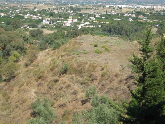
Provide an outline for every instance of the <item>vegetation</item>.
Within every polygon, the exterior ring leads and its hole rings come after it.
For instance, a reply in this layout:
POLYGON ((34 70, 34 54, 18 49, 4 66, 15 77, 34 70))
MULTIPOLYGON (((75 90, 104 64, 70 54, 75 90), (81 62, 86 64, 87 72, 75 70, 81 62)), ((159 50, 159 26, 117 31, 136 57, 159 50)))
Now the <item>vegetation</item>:
POLYGON ((69 68, 69 64, 67 63, 66 63, 61 67, 60 71, 60 75, 65 74, 66 74, 69 68))
POLYGON ((94 95, 91 100, 91 102, 92 108, 90 110, 77 114, 76 113, 73 119, 73 123, 75 124, 84 123, 84 122, 88 124, 94 124, 92 123, 99 124, 118 124, 120 120, 120 118, 122 111, 123 111, 121 106, 117 106, 120 105, 108 99, 107 97, 103 96, 94 95))
MULTIPOLYGON (((130 120, 126 123, 165 123, 164 116, 165 98, 164 93, 165 95, 164 82, 164 68, 163 70, 164 65, 162 61, 164 54, 164 49, 160 50, 160 44, 156 50, 157 54, 158 55, 154 55, 151 46, 151 29, 147 31, 147 32, 145 40, 142 42, 140 42, 141 46, 140 50, 141 52, 141 57, 136 56, 134 55, 132 60, 131 61, 133 65, 133 70, 137 75, 136 82, 135 82, 137 86, 136 90, 132 91, 132 99, 129 105, 127 114, 131 117, 127 119, 130 120)), ((162 48, 164 43, 164 39, 160 43, 162 48)))
MULTIPOLYGON (((6 2, 4 5, 0 5, 0 106, 2 118, 0 123, 24 123, 37 124, 65 123, 82 124, 117 124, 121 123, 132 124, 165 124, 165 40, 164 36, 165 30, 164 18, 165 10, 153 11, 154 8, 146 9, 139 11, 138 8, 129 12, 123 13, 124 8, 120 7, 115 8, 110 6, 109 8, 101 5, 83 6, 82 8, 78 6, 57 6, 51 7, 45 3, 46 9, 38 9, 35 7, 30 9, 22 6, 8 6, 6 2), (127 67, 121 63, 112 60, 117 56, 122 53, 115 49, 125 43, 121 38, 136 46, 141 46, 137 53, 141 52, 138 56, 134 54, 130 61, 132 64, 132 72, 125 70, 127 67), (92 40, 82 41, 78 39, 80 35, 93 36, 92 42, 89 49, 82 42, 88 43, 92 40), (107 14, 97 14, 83 13, 83 11, 94 11, 101 8, 107 14), (127 98, 123 103, 118 94, 122 92, 124 97, 129 87, 130 93, 127 98), (110 53, 112 47, 112 53, 115 52, 114 56, 109 57, 113 63, 109 65, 107 57, 110 53), (27 107, 33 100, 37 100, 31 104, 32 113, 27 107), (116 63, 120 65, 120 69, 116 68, 113 72, 116 63), (21 115, 16 112, 27 110, 27 111, 21 115), (55 114, 53 107, 58 110, 58 115, 55 114), (51 30, 51 33, 43 32, 46 30, 51 30), (47 99, 43 98, 50 98, 52 103, 47 99), (79 52, 77 49, 82 46, 79 52), (120 89, 120 84, 124 85, 120 89), (76 20, 69 21, 71 18, 76 20), (99 41, 104 38, 103 42, 99 41), (103 57, 105 52, 106 58, 103 57), (23 117, 23 121, 19 118, 23 117), (68 27, 67 23, 71 24, 68 27), (100 44, 104 42, 104 45, 100 44)), ((38 3, 34 6, 43 6, 38 3)), ((120 48, 123 52, 125 49, 120 48)))
POLYGON ((129 22, 121 21, 119 22, 113 22, 109 24, 103 25, 103 31, 109 33, 109 35, 124 36, 128 38, 130 40, 141 40, 142 36, 143 35, 139 32, 143 32, 144 31, 146 26, 147 26, 147 24, 138 22, 129 22))
POLYGON ((31 37, 35 37, 38 38, 42 36, 43 35, 43 31, 40 29, 32 29, 34 30, 30 30, 29 33, 31 37))
POLYGON ((94 47, 98 47, 98 44, 94 44, 94 47))
POLYGON ((96 87, 90 87, 90 88, 86 90, 86 94, 84 95, 88 98, 91 98, 96 95, 96 87))
POLYGON ((97 48, 94 52, 98 54, 99 54, 103 52, 98 49, 97 48))
POLYGON ((19 65, 17 63, 11 62, 9 62, 5 64, 0 70, 0 73, 2 77, 3 75, 4 79, 9 80, 9 81, 17 75, 17 72, 19 68, 19 65))
POLYGON ((16 51, 20 54, 24 54, 25 52, 24 39, 22 37, 19 33, 20 32, 12 31, 5 31, 5 30, 1 28, 0 30, 3 31, 0 34, 0 41, 1 51, 1 55, 4 59, 8 59, 11 54, 12 56, 12 52, 16 51))
POLYGON ((33 110, 32 115, 34 118, 30 120, 28 124, 48 124, 52 123, 55 119, 55 114, 52 108, 51 109, 51 105, 49 101, 45 99, 46 100, 41 101, 40 99, 37 99, 31 106, 33 110))
POLYGON ((24 40, 22 36, 22 35, 18 34, 20 33, 16 31, 6 31, 2 28, 0 28, 1 31, 0 36, 0 69, 0 74, 2 78, 9 81, 17 75, 17 72, 19 68, 19 64, 15 63, 19 61, 20 57, 20 56, 25 54, 26 49, 24 45, 24 40))

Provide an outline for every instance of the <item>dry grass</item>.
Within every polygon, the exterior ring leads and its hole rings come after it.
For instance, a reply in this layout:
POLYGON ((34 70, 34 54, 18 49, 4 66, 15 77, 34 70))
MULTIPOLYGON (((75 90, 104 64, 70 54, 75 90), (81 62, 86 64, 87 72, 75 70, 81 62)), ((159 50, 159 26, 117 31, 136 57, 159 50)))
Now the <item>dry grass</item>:
MULTIPOLYGON (((36 60, 32 64, 26 68, 22 66, 20 70, 21 74, 20 74, 14 79, 10 82, 0 84, 0 92, 5 91, 4 96, 0 95, 0 109, 6 101, 6 108, 2 110, 0 115, 5 115, 5 117, 0 118, 0 122, 11 123, 26 123, 30 118, 31 109, 30 106, 37 98, 47 98, 51 100, 53 109, 58 116, 58 118, 55 123, 59 122, 62 120, 64 120, 70 124, 72 123, 72 117, 74 112, 85 110, 91 107, 89 103, 82 105, 81 100, 85 98, 85 92, 88 87, 92 86, 96 86, 98 94, 106 95, 110 98, 117 101, 124 100, 129 100, 130 93, 129 92, 128 87, 133 87, 130 83, 132 79, 128 77, 131 73, 130 70, 127 66, 129 63, 127 59, 134 51, 137 51, 133 43, 122 40, 118 38, 102 37, 98 36, 84 35, 85 36, 78 37, 54 51, 48 49, 39 53, 36 60), (60 74, 60 71, 67 62, 68 68, 64 73, 60 74), (97 54, 93 51, 96 49, 101 49, 103 53, 97 54), (98 47, 94 47, 93 44, 98 44, 98 47), (108 53, 105 49, 105 47, 110 50, 108 53), (84 55, 84 49, 88 53, 84 55), (74 52, 80 55, 73 54, 74 52), (6 117, 11 119, 6 120, 6 117), (5 96, 6 93, 9 96, 5 96)), ((22 60, 22 65, 26 62, 22 60)))
POLYGON ((33 8, 40 9, 44 9, 53 8, 53 6, 46 5, 40 4, 27 4, 22 8, 35 9, 33 8))

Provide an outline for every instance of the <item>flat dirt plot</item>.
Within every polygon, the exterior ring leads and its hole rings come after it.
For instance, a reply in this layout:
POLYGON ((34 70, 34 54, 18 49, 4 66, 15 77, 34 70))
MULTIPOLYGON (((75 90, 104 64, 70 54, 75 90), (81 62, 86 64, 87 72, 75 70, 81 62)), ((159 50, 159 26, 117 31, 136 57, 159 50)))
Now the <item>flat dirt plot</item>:
POLYGON ((97 36, 88 35, 84 35, 76 39, 77 42, 81 44, 79 49, 74 51, 72 54, 78 55, 79 59, 96 62, 96 63, 105 64, 109 66, 112 70, 113 71, 117 72, 122 69, 128 67, 128 64, 130 64, 128 59, 132 56, 133 53, 137 53, 138 50, 134 43, 129 41, 125 41, 119 38, 115 37, 97 36), (101 51, 101 53, 97 53, 97 51, 101 51))
POLYGON ((24 4, 26 5, 22 8, 35 9, 33 8, 40 9, 44 9, 53 8, 53 6, 50 6, 42 4, 24 4))
POLYGON ((44 34, 49 34, 54 32, 56 30, 53 31, 45 29, 42 29, 44 34))
POLYGON ((129 12, 133 11, 133 9, 129 8, 122 8, 122 13, 129 12))
MULTIPOLYGON (((55 32, 57 30, 52 30, 44 29, 40 29, 43 30, 43 34, 49 34, 55 32)), ((30 30, 35 30, 39 28, 37 28, 30 28, 30 30)))

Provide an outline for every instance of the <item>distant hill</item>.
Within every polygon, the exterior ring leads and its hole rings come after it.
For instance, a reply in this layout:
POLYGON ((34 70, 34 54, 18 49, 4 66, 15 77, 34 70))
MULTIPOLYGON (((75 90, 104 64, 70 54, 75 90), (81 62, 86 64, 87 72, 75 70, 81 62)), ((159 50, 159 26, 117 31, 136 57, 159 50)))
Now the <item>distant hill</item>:
POLYGON ((142 3, 142 4, 145 3, 161 3, 159 4, 165 3, 165 0, 126 0, 124 1, 129 2, 142 3))
MULTIPOLYGON (((83 0, 78 1, 76 0, 63 0, 64 3, 64 1, 67 2, 71 3, 75 3, 79 2, 77 3, 81 2, 79 3, 83 2, 87 2, 88 3, 93 2, 97 3, 96 2, 110 3, 108 2, 121 3, 119 4, 123 3, 127 3, 130 4, 128 3, 133 4, 131 3, 140 4, 165 4, 165 0, 103 0, 105 1, 99 0, 87 0, 89 1, 83 0)), ((25 2, 25 1, 28 2, 32 2, 33 1, 34 2, 33 0, 0 0, 0 1, 13 2, 20 2, 18 1, 25 2)), ((35 2, 39 1, 41 2, 42 1, 48 2, 49 1, 53 1, 51 0, 36 0, 35 2)), ((61 0, 54 0, 54 2, 61 2, 61 0)))

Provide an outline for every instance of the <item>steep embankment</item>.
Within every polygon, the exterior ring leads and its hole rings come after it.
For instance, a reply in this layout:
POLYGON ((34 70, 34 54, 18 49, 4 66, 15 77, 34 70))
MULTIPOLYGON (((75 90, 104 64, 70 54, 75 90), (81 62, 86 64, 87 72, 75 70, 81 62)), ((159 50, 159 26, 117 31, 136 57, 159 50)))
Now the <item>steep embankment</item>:
POLYGON ((20 61, 21 67, 18 76, 9 82, 5 82, 0 84, 0 110, 1 108, 0 117, 0 123, 26 123, 31 117, 31 113, 32 111, 30 105, 38 98, 48 98, 52 102, 52 106, 57 116, 56 123, 62 120, 66 121, 71 124, 73 114, 78 111, 85 110, 91 107, 89 102, 82 105, 81 100, 85 100, 85 90, 94 85, 97 89, 98 94, 107 95, 111 99, 116 101, 125 100, 129 100, 130 95, 129 88, 133 88, 132 81, 133 77, 129 68, 128 67, 128 59, 132 54, 133 52, 137 52, 137 47, 133 42, 124 41, 121 39, 113 37, 108 37, 85 35, 76 38, 54 51, 50 50, 46 50, 39 53, 36 60, 29 66, 25 68, 24 65, 24 60, 20 61))

